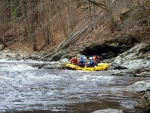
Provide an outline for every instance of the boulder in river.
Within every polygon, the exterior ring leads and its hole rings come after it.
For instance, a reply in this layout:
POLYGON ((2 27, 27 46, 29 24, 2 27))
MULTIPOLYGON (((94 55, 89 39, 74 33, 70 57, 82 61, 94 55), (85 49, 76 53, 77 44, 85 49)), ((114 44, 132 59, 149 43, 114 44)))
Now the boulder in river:
POLYGON ((137 91, 135 92, 142 93, 143 92, 144 93, 139 102, 137 106, 136 107, 148 110, 150 110, 150 80, 146 80, 148 81, 139 81, 135 83, 132 85, 128 86, 128 90, 133 91, 137 91))
POLYGON ((133 84, 127 87, 128 90, 131 91, 139 92, 144 91, 148 91, 146 90, 150 89, 150 80, 146 80, 148 81, 140 81, 136 82, 133 84))
POLYGON ((4 50, 6 46, 5 44, 0 44, 0 50, 4 50))
POLYGON ((112 109, 101 109, 103 110, 98 110, 92 113, 123 113, 123 111, 122 110, 112 109))
POLYGON ((147 90, 141 98, 139 104, 138 103, 137 107, 142 108, 148 110, 150 110, 150 89, 148 90, 147 90))

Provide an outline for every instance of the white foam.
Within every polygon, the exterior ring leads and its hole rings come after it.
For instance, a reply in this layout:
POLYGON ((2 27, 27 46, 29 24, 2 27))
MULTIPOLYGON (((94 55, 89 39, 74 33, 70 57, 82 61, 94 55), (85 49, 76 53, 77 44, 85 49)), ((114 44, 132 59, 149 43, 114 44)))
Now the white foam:
POLYGON ((8 64, 5 66, 1 67, 1 70, 10 71, 21 71, 31 69, 36 69, 34 68, 33 67, 26 64, 8 64))
POLYGON ((81 76, 77 79, 83 81, 89 80, 92 81, 100 81, 102 83, 109 83, 116 77, 108 76, 98 76, 88 75, 85 75, 81 76))

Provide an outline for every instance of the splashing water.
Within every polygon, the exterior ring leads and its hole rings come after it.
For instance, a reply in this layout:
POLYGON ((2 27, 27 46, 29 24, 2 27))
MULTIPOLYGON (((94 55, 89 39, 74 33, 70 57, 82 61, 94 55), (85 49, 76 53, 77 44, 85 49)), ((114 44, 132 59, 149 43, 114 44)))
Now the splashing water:
POLYGON ((71 112, 71 111, 75 112, 79 112, 83 111, 86 112, 90 112, 94 110, 106 108, 116 108, 125 110, 132 113, 137 112, 134 107, 138 100, 139 96, 126 92, 122 89, 126 87, 126 86, 134 83, 137 79, 130 77, 117 77, 110 75, 110 73, 106 71, 94 72, 70 71, 72 70, 59 70, 55 69, 51 70, 45 69, 39 69, 36 67, 32 67, 34 63, 38 64, 38 61, 26 61, 28 62, 22 61, 5 61, 7 62, 1 60, 0 67, 0 98, 0 112, 11 111, 15 110, 18 111, 47 110, 56 111, 63 112, 61 111, 71 112), (82 109, 73 109, 80 107, 82 106, 82 109))

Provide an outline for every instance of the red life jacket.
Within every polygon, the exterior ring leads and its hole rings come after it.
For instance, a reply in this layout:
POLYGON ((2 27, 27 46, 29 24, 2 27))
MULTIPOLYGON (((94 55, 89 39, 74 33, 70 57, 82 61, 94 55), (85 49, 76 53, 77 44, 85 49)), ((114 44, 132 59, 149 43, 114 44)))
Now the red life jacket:
POLYGON ((71 64, 75 64, 78 65, 78 61, 77 57, 73 57, 70 61, 71 64))

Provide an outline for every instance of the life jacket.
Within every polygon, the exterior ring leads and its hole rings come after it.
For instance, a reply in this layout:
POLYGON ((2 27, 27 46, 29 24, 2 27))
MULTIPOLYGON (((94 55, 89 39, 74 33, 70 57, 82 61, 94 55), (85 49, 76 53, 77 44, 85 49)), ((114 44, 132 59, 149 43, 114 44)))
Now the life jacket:
POLYGON ((91 59, 89 64, 90 66, 94 66, 95 64, 93 59, 91 59))
POLYGON ((93 57, 94 63, 98 63, 97 62, 100 57, 98 55, 94 55, 93 57))
POLYGON ((84 58, 80 57, 82 58, 79 60, 79 63, 84 63, 84 58))
POLYGON ((97 61, 97 58, 95 54, 93 57, 94 63, 98 62, 97 61))
POLYGON ((77 57, 73 57, 70 61, 71 64, 75 64, 78 65, 78 61, 77 57))

